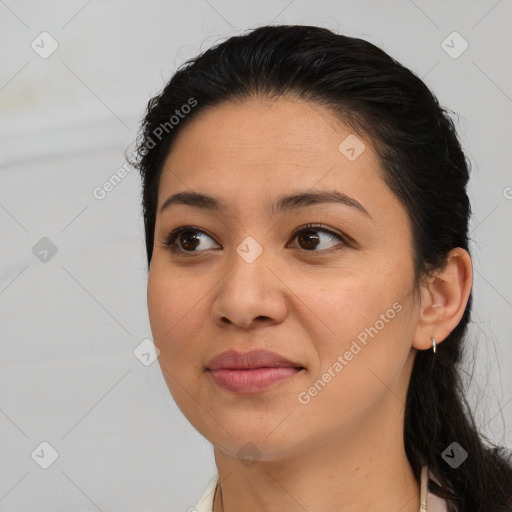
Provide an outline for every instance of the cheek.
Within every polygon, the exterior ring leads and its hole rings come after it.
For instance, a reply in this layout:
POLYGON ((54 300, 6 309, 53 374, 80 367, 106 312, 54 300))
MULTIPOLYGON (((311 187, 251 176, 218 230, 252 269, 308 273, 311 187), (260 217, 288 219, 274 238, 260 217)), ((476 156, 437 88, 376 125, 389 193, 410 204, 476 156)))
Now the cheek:
POLYGON ((408 355, 414 330, 414 320, 411 314, 411 297, 410 293, 412 282, 404 272, 395 266, 385 265, 382 261, 380 265, 372 265, 358 271, 326 280, 323 284, 308 285, 308 289, 315 288, 315 292, 308 295, 309 316, 316 319, 316 324, 321 326, 313 340, 319 359, 312 369, 311 382, 323 377, 327 380, 331 378, 324 372, 337 375, 330 380, 338 382, 329 386, 333 393, 343 395, 346 390, 357 388, 354 396, 364 397, 366 392, 371 397, 372 385, 379 382, 377 375, 385 382, 391 382, 397 377, 408 355))
POLYGON ((298 412, 303 413, 305 422, 308 426, 302 434, 308 436, 307 429, 336 429, 340 425, 358 424, 381 405, 402 397, 404 392, 401 376, 410 351, 407 312, 408 306, 402 301, 397 301, 394 294, 370 296, 364 293, 364 300, 356 293, 352 294, 346 291, 338 294, 338 301, 325 302, 323 314, 336 334, 323 337, 315 342, 319 360, 312 368, 307 380, 300 390, 298 412))
POLYGON ((393 304, 403 302, 407 288, 403 275, 394 280, 392 276, 383 276, 381 272, 376 272, 369 268, 361 268, 360 271, 328 276, 319 281, 318 279, 303 280, 301 285, 297 284, 297 289, 308 307, 309 312, 308 316, 314 319, 325 327, 323 331, 326 339, 350 340, 376 323, 379 331, 392 324, 395 317, 399 316, 397 310, 401 306, 393 304))
POLYGON ((200 279, 180 278, 178 272, 172 272, 161 270, 158 265, 151 267, 148 280, 147 298, 149 318, 155 344, 160 350, 160 364, 175 372, 182 373, 179 369, 198 367, 202 367, 200 347, 193 345, 200 327, 204 322, 204 309, 206 291, 200 279))
POLYGON ((186 417, 193 417, 196 400, 191 400, 190 393, 195 393, 203 376, 203 365, 205 361, 205 348, 198 338, 198 333, 204 323, 206 290, 200 279, 180 279, 178 272, 170 272, 155 265, 151 267, 148 282, 148 291, 147 295, 149 318, 154 342, 160 351, 158 361, 168 388, 175 402, 186 417))

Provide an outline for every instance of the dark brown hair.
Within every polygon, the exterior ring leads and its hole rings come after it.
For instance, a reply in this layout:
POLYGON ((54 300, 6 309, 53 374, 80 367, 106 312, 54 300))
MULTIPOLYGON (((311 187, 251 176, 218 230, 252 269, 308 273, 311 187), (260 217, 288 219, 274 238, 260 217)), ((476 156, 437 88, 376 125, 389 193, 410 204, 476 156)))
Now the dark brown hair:
MULTIPOLYGON (((376 46, 364 40, 340 35, 318 26, 262 26, 243 35, 232 37, 184 64, 174 75, 161 93, 149 101, 138 142, 136 163, 143 179, 143 207, 148 267, 151 263, 160 173, 177 133, 196 115, 208 107, 231 101, 243 101, 254 96, 270 97, 291 96, 327 106, 354 129, 369 135, 379 155, 385 181, 407 210, 412 225, 414 260, 417 283, 431 272, 444 266, 448 252, 457 246, 468 250, 468 224, 471 213, 466 187, 469 179, 469 164, 461 148, 452 119, 420 78, 376 46)), ((407 456, 418 480, 422 464, 427 464, 442 486, 429 482, 430 490, 448 500, 450 512, 512 512, 512 468, 504 453, 479 433, 464 394, 460 371, 464 337, 469 320, 472 300, 471 295, 460 323, 438 347, 436 351, 417 351, 407 395, 404 426, 404 439, 407 456), (441 455, 452 442, 457 442, 469 455, 458 468, 452 468, 441 455)))

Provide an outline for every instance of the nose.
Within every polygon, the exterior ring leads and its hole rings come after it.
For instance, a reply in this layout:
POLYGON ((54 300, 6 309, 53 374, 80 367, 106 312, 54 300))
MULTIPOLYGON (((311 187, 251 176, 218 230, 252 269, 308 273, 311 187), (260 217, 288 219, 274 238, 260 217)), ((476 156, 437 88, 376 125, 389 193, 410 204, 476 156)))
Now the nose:
POLYGON ((228 263, 229 269, 221 280, 214 300, 212 312, 216 324, 224 328, 228 325, 245 329, 249 329, 262 324, 273 324, 282 322, 288 313, 287 288, 281 277, 278 265, 272 262, 264 251, 253 261, 247 260, 235 252, 228 263))

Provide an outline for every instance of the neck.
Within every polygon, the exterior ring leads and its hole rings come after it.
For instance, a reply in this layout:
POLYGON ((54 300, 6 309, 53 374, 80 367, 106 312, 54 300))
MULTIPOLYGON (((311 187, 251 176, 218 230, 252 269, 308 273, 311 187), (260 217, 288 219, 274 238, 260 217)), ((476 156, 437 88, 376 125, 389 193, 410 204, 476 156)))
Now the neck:
MULTIPOLYGON (((377 420, 365 422, 365 427, 358 426, 335 433, 305 447, 295 456, 275 461, 260 460, 253 465, 247 465, 215 447, 214 453, 220 481, 213 507, 213 512, 233 512, 239 510, 246 512, 295 512, 301 509, 311 512, 359 512, 366 509, 375 512, 388 512, 395 509, 404 512, 418 512, 420 505, 420 482, 416 479, 406 456, 403 441, 403 418, 397 422, 397 415, 388 415, 377 420)), ((395 413, 403 412, 403 405, 395 398, 395 413)))

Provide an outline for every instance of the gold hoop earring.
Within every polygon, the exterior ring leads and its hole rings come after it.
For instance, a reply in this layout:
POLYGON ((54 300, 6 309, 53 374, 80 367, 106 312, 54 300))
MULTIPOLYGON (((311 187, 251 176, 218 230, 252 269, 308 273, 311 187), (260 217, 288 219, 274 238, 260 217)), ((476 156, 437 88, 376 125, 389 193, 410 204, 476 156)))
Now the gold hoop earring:
POLYGON ((436 353, 436 348, 437 344, 436 343, 435 338, 432 338, 432 343, 433 353, 436 353))

